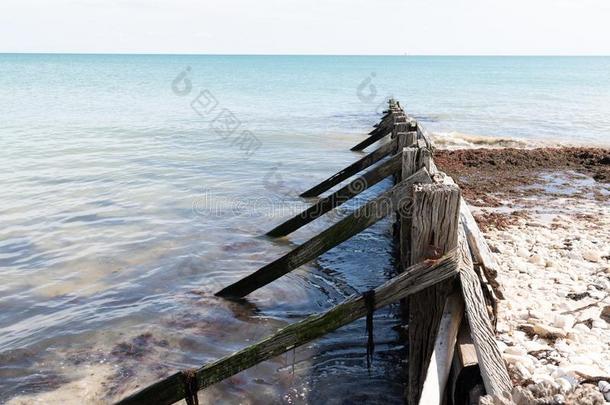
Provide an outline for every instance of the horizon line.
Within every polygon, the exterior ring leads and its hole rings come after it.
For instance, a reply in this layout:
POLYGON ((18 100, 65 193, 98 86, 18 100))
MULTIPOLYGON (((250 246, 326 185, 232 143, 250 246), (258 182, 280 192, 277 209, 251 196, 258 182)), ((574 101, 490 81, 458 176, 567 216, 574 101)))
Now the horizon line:
POLYGON ((318 54, 314 53, 293 54, 289 53, 278 54, 268 53, 174 53, 152 52, 49 52, 26 51, 22 52, 0 52, 0 55, 86 55, 129 56, 274 56, 318 56, 341 57, 352 57, 356 56, 367 57, 609 57, 610 54, 505 54, 501 53, 495 54, 480 54, 476 53, 454 54, 447 53, 431 54, 408 53, 380 54, 342 54, 322 53, 318 54))

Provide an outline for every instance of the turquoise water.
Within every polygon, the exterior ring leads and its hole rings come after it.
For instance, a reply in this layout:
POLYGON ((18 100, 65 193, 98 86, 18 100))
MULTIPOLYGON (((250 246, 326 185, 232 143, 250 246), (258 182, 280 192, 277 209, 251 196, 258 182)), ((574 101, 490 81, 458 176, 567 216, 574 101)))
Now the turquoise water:
MULTIPOLYGON (((45 403, 106 403, 178 369, 197 366, 233 351, 311 313, 320 312, 350 295, 376 286, 393 274, 390 221, 382 222, 306 266, 252 295, 246 305, 213 298, 214 292, 276 258, 336 220, 326 217, 280 241, 259 236, 307 204, 298 194, 361 156, 348 150, 376 123, 387 96, 394 96, 446 145, 505 144, 507 139, 521 145, 577 143, 606 144, 610 142, 610 58, 380 57, 115 56, 107 55, 0 55, 0 272, 0 401, 27 402, 32 394, 45 403)), ((365 367, 364 321, 357 322, 323 339, 247 371, 201 395, 206 403, 314 403, 350 401, 400 401, 403 377, 397 363, 403 349, 398 340, 396 307, 376 313, 377 353, 370 375, 365 367)), ((385 182, 350 206, 389 186, 385 182)))

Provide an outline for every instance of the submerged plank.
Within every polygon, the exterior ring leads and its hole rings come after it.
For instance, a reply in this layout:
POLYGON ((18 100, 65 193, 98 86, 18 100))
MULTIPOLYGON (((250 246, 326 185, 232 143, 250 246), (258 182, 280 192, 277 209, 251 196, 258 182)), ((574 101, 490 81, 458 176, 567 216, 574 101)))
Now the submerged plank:
POLYGON ((409 178, 404 180, 388 191, 359 208, 353 213, 296 248, 282 257, 263 267, 251 274, 221 290, 215 295, 227 298, 241 298, 262 287, 340 244, 410 202, 405 196, 412 185, 430 179, 427 171, 422 169, 409 178))
POLYGON ((403 115, 394 114, 392 117, 393 121, 390 122, 385 125, 379 127, 374 130, 369 137, 359 143, 355 146, 350 149, 353 151, 360 151, 380 140, 384 137, 393 132, 397 131, 406 131, 411 126, 408 126, 407 117, 403 115), (406 124, 402 126, 395 127, 400 124, 406 124))
POLYGON ((299 214, 279 225, 267 233, 268 236, 278 237, 286 235, 298 229, 307 224, 331 210, 343 204, 352 198, 389 176, 395 173, 400 169, 401 161, 401 154, 396 154, 389 159, 378 166, 352 181, 348 184, 327 197, 323 198, 318 202, 299 214))
POLYGON ((350 165, 322 182, 301 194, 301 197, 314 197, 330 189, 341 182, 381 160, 388 155, 396 152, 396 141, 392 139, 392 141, 379 147, 379 148, 350 165))
MULTIPOLYGON (((257 364, 324 335, 366 315, 367 306, 362 295, 356 294, 324 313, 310 316, 299 322, 290 325, 257 343, 226 357, 204 366, 194 371, 196 382, 195 392, 225 379, 257 364)), ((417 264, 401 274, 388 281, 375 289, 375 310, 443 281, 453 278, 457 273, 457 253, 453 251, 436 261, 417 264)), ((183 374, 178 372, 123 399, 117 405, 146 405, 151 404, 168 405, 185 398, 186 392, 183 374)))

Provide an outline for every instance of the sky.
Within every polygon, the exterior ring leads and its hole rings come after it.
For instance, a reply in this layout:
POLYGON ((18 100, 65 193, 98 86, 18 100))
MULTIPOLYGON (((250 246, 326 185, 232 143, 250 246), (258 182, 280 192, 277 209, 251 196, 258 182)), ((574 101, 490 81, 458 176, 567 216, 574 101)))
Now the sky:
POLYGON ((610 0, 179 0, 0 0, 0 52, 101 53, 267 54, 466 55, 610 55, 610 0))

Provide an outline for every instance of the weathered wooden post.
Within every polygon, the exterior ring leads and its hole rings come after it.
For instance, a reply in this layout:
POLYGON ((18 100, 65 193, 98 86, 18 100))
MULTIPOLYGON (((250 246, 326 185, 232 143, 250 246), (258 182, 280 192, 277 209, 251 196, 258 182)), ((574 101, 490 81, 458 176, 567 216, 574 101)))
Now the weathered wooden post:
MULTIPOLYGON (((407 263, 402 265, 407 267, 414 263, 437 259, 445 253, 457 247, 460 200, 460 191, 456 185, 440 184, 420 184, 413 187, 410 235, 408 254, 404 255, 407 263)), ((409 335, 409 365, 406 398, 410 405, 417 404, 421 394, 446 300, 452 286, 451 282, 444 282, 419 292, 408 299, 409 317, 408 331, 409 335)), ((409 233, 407 229, 402 236, 405 237, 409 233)))

